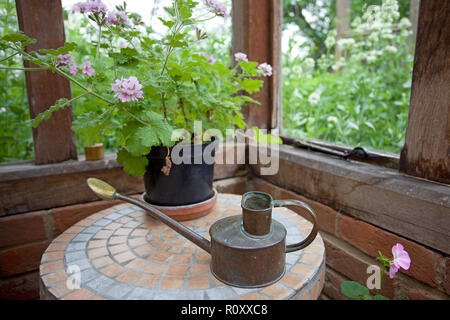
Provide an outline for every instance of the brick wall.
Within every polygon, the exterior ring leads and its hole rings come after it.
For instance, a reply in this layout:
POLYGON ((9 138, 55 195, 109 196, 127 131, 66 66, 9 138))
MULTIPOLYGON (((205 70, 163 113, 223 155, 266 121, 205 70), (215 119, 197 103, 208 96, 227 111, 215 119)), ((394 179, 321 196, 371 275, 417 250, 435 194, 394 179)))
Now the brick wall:
MULTIPOLYGON (((412 261, 409 271, 401 270, 392 281, 387 274, 383 279, 381 294, 393 299, 432 300, 450 299, 450 258, 441 253, 365 222, 353 218, 343 212, 338 212, 334 209, 258 178, 252 178, 247 184, 247 190, 257 190, 269 193, 276 199, 297 199, 308 203, 316 211, 320 232, 326 246, 326 280, 323 292, 324 298, 335 299, 347 299, 340 293, 340 284, 346 280, 353 280, 365 285, 368 277, 366 270, 369 265, 380 265, 375 259, 378 255, 378 250, 388 257, 392 256, 391 247, 397 243, 401 243, 409 253, 412 261)), ((301 208, 297 212, 301 214, 301 208)), ((296 210, 294 206, 290 209, 296 210)))
POLYGON ((39 266, 42 255, 52 240, 75 223, 95 212, 109 207, 117 203, 112 203, 104 201, 93 202, 57 208, 42 211, 32 212, 3 217, 0 217, 0 299, 35 299, 39 298, 39 266))
MULTIPOLYGON (((324 299, 346 299, 340 292, 340 284, 346 280, 353 280, 365 284, 367 277, 366 270, 368 265, 377 264, 375 258, 379 249, 387 256, 391 255, 391 247, 398 242, 402 243, 411 256, 412 262, 410 270, 399 272, 393 281, 386 276, 382 285, 382 294, 392 299, 450 299, 450 259, 439 252, 346 215, 320 203, 305 198, 298 194, 274 185, 258 178, 233 178, 214 182, 219 192, 242 194, 247 191, 256 190, 268 192, 276 199, 296 199, 304 201, 311 205, 317 214, 320 232, 325 242, 327 267, 326 274, 326 282, 322 294, 324 299)), ((4 217, 0 217, 0 299, 37 299, 39 295, 39 274, 38 270, 42 254, 53 239, 72 225, 95 212, 109 207, 114 204, 104 201, 93 202, 4 217)))
MULTIPOLYGON (((91 202, 39 211, 19 214, 4 217, 0 217, 0 300, 21 299, 39 299, 39 267, 42 255, 53 239, 74 224, 95 212, 108 208, 121 202, 95 201, 91 202)), ((241 194, 245 193, 245 179, 241 177, 215 181, 215 185, 219 192, 241 194)))

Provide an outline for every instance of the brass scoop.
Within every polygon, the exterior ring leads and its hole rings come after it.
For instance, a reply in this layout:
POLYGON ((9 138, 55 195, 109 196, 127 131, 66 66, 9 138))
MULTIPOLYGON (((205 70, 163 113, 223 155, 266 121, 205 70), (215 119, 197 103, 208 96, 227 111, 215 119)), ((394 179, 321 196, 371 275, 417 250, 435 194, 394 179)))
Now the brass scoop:
POLYGON ((146 202, 141 201, 119 194, 115 188, 105 182, 95 178, 88 178, 87 183, 91 190, 101 198, 109 201, 120 200, 133 204, 149 212, 152 217, 162 222, 207 252, 211 254, 211 273, 221 281, 232 286, 247 288, 253 288, 267 286, 281 279, 285 271, 285 254, 291 252, 302 249, 309 245, 315 238, 317 234, 316 214, 307 204, 297 200, 273 200, 270 195, 262 192, 249 192, 243 195, 241 203, 243 215, 227 217, 215 222, 209 230, 211 242, 163 213, 146 202), (313 219, 313 229, 305 239, 295 244, 286 245, 285 241, 287 232, 284 226, 272 218, 272 207, 291 206, 291 205, 302 206, 313 219))
POLYGON ((87 184, 94 193, 101 198, 108 201, 121 200, 130 203, 143 209, 149 212, 152 217, 164 223, 171 228, 182 235, 189 240, 193 242, 201 248, 209 253, 210 253, 210 242, 188 228, 171 218, 152 206, 144 202, 122 195, 113 187, 107 183, 96 178, 87 178, 87 184))

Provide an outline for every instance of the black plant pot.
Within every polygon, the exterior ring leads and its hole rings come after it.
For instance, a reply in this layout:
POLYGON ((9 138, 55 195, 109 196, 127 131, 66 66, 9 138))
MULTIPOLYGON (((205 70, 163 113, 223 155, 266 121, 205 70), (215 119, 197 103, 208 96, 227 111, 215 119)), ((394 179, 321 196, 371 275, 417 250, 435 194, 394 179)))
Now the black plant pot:
POLYGON ((214 157, 217 146, 217 141, 199 145, 190 145, 178 146, 179 149, 175 149, 180 156, 184 156, 185 162, 177 164, 173 162, 169 175, 165 175, 161 170, 166 164, 165 157, 166 159, 169 149, 172 157, 176 156, 172 153, 174 148, 160 147, 153 147, 150 153, 147 157, 149 161, 144 178, 146 193, 144 200, 149 203, 160 206, 180 206, 193 204, 205 201, 214 196, 213 184, 214 166, 214 162, 211 163, 205 162, 204 157, 198 158, 200 149, 202 154, 206 153, 214 157), (194 151, 197 147, 197 153, 194 151))

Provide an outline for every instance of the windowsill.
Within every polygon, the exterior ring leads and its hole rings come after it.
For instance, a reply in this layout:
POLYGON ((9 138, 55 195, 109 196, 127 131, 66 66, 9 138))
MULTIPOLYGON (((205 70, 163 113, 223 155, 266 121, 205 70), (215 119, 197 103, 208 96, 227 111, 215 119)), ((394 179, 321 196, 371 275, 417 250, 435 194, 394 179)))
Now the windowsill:
MULTIPOLYGON (((450 187, 444 184, 404 175, 393 169, 350 160, 344 160, 338 157, 281 144, 279 152, 280 170, 276 175, 261 177, 279 186, 296 192, 360 219, 446 253, 450 253, 450 187)), ((259 165, 251 165, 252 171, 259 176, 259 165)))
MULTIPOLYGON (((26 212, 49 209, 57 207, 98 200, 98 199, 86 185, 86 178, 95 177, 106 181, 115 186, 121 194, 135 194, 144 192, 144 185, 142 177, 133 177, 124 172, 121 165, 116 160, 116 153, 105 153, 103 160, 93 161, 85 161, 85 156, 80 156, 78 160, 71 160, 60 163, 43 165, 35 165, 33 161, 26 161, 0 164, 0 216, 15 214, 26 212)), ((215 166, 214 180, 246 175, 246 166, 241 164, 223 164, 215 166)), ((221 145, 216 157, 224 157, 228 150, 221 145)))
POLYGON ((71 160, 59 163, 40 165, 35 165, 33 161, 26 161, 0 164, 0 181, 8 181, 31 178, 41 178, 47 176, 76 173, 80 172, 100 170, 117 168, 121 168, 121 165, 116 162, 116 153, 104 153, 104 159, 95 161, 86 161, 84 156, 79 156, 79 160, 71 160))

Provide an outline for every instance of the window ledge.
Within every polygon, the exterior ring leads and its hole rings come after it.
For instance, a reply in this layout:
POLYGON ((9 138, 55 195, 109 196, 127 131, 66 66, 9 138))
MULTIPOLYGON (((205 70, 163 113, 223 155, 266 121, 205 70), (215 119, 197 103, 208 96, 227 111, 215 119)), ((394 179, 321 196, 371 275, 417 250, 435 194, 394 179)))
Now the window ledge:
MULTIPOLYGON (((396 170, 354 161, 347 160, 317 152, 301 149, 286 145, 281 145, 279 152, 279 172, 272 176, 263 176, 263 178, 279 186, 296 192, 360 219, 446 253, 450 254, 450 186, 401 174, 396 170)), ((254 174, 259 175, 261 165, 251 165, 254 174)))
MULTIPOLYGON (((84 155, 78 161, 72 160, 54 164, 40 165, 35 165, 33 161, 0 164, 0 217, 2 216, 63 206, 92 201, 98 199, 86 185, 86 178, 95 177, 106 181, 115 186, 121 194, 134 194, 144 192, 144 185, 142 177, 133 177, 124 172, 121 165, 116 162, 116 153, 105 153, 103 160, 93 161, 85 161, 84 155)), ((219 164, 215 166, 214 179, 218 180, 236 176, 246 175, 246 166, 242 164, 219 164)), ((228 148, 237 148, 241 146, 227 146, 221 144, 215 158, 225 158, 228 148)))

